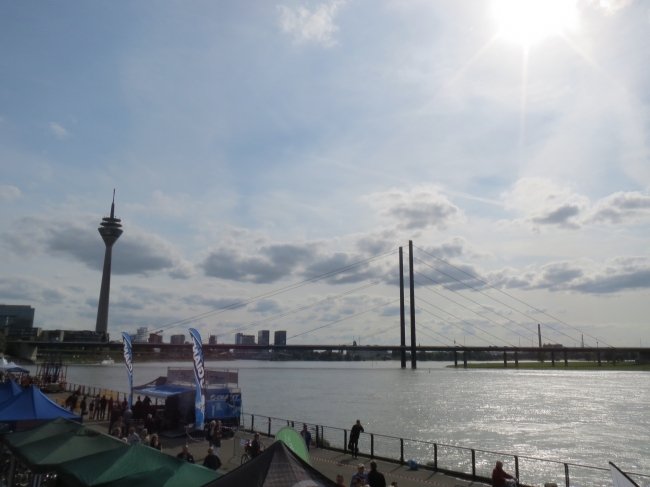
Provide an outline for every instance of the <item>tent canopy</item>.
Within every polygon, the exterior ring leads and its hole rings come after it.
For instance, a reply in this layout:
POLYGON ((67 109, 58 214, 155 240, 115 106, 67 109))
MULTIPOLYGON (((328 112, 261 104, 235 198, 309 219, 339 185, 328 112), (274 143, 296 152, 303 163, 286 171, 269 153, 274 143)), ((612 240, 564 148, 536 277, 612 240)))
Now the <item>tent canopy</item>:
POLYGON ((26 369, 19 366, 12 361, 10 362, 6 362, 6 359, 3 359, 5 363, 0 363, 0 372, 5 373, 28 373, 30 372, 26 369))
POLYGON ((40 473, 55 472, 66 486, 75 487, 97 486, 106 487, 199 487, 221 477, 218 473, 200 466, 190 464, 180 459, 162 453, 150 447, 139 445, 130 446, 124 442, 67 419, 60 418, 27 431, 6 434, 1 441, 33 471, 40 473))
POLYGON ((29 386, 23 392, 4 403, 0 405, 0 422, 32 421, 37 420, 48 420, 55 419, 60 417, 72 419, 79 421, 80 417, 61 407, 51 400, 37 388, 33 386, 29 386))
POLYGON ((12 380, 9 380, 0 385, 0 405, 8 400, 21 393, 22 389, 12 380))
POLYGON ((281 441, 276 441, 259 456, 204 487, 231 487, 250 486, 263 487, 267 486, 280 487, 292 487, 296 485, 307 485, 315 487, 336 487, 335 483, 299 457, 281 441))

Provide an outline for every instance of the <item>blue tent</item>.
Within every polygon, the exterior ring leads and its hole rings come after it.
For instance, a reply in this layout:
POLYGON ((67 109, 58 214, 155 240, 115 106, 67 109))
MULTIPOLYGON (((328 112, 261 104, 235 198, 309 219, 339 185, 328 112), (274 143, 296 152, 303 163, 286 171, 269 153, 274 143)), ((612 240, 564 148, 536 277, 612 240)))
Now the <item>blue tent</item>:
POLYGON ((74 414, 58 405, 51 400, 37 388, 33 386, 30 386, 21 393, 4 403, 0 404, 0 432, 15 430, 24 427, 33 427, 42 422, 62 417, 81 422, 81 417, 74 414))
POLYGON ((0 385, 0 405, 11 399, 22 392, 22 390, 13 380, 9 380, 0 385))

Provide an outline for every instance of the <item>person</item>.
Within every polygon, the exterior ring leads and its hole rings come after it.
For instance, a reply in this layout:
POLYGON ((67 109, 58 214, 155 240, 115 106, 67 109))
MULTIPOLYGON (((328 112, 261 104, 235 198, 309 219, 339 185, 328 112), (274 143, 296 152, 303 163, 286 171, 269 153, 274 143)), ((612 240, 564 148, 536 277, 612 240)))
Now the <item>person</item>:
POLYGON ((93 400, 95 413, 92 419, 99 419, 100 417, 100 411, 101 399, 99 394, 97 394, 95 398, 93 400))
POLYGON ((153 434, 157 431, 155 422, 153 419, 151 414, 148 414, 144 424, 144 426, 149 432, 153 434))
POLYGON ((95 403, 93 399, 92 399, 88 402, 89 416, 89 420, 90 420, 94 419, 95 411, 95 403))
POLYGON ((372 487, 386 487, 386 483, 385 476, 377 470, 377 463, 373 459, 370 463, 370 471, 368 474, 368 484, 372 487))
POLYGON ((359 448, 358 450, 358 445, 360 434, 365 430, 358 419, 351 429, 350 434, 349 448, 354 458, 358 458, 359 448))
POLYGON ((122 412, 125 412, 128 408, 128 402, 125 395, 125 397, 121 404, 121 408, 122 412))
POLYGON ((86 413, 87 407, 87 401, 86 396, 84 396, 81 401, 80 404, 80 416, 82 417, 82 421, 86 413))
POLYGON ((492 473, 492 487, 503 487, 509 484, 505 481, 508 479, 514 479, 514 477, 506 472, 503 468, 503 464, 501 460, 497 461, 492 473))
POLYGON ((121 438, 121 431, 119 427, 117 428, 113 428, 111 432, 111 436, 112 436, 119 439, 121 438))
POLYGON ((162 452, 162 446, 160 442, 157 434, 155 434, 151 436, 151 440, 150 441, 149 446, 162 452))
POLYGON ((222 464, 220 459, 214 452, 214 448, 209 446, 208 451, 208 455, 204 458, 203 466, 216 471, 220 468, 222 464))
POLYGON ((308 452, 310 449, 311 439, 312 437, 310 432, 309 432, 306 424, 303 424, 303 428, 300 434, 305 442, 308 452))
POLYGON ((149 434, 147 429, 145 428, 143 428, 141 432, 141 439, 142 437, 141 444, 147 446, 149 446, 150 445, 151 437, 149 434))
POLYGON ((152 413, 151 408, 151 399, 146 395, 143 401, 143 417, 144 417, 152 413))
POLYGON ((103 420, 105 419, 108 402, 105 395, 103 395, 100 400, 100 419, 103 420))
POLYGON ((256 458, 261 452, 261 444, 259 438, 259 433, 255 433, 254 438, 250 445, 250 454, 251 458, 256 458))
POLYGON ((114 401, 112 396, 108 399, 107 404, 107 411, 106 411, 109 416, 111 415, 114 408, 114 401))
POLYGON ((219 451, 221 447, 222 431, 222 423, 219 421, 212 421, 213 428, 209 446, 212 446, 214 449, 214 453, 218 456, 219 451))
POLYGON ((127 430, 126 430, 124 422, 122 421, 122 417, 118 415, 116 419, 113 423, 111 429, 115 428, 119 428, 122 433, 126 433, 127 430))
POLYGON ((136 401, 132 409, 133 409, 133 417, 136 424, 137 424, 139 420, 144 419, 143 408, 143 404, 140 396, 138 396, 136 401))
POLYGON ((358 468, 357 472, 352 476, 350 484, 352 486, 357 485, 355 484, 359 481, 363 481, 361 485, 366 485, 368 482, 368 476, 365 472, 365 468, 364 464, 359 464, 357 468, 358 468))
POLYGON ((131 421, 133 416, 133 413, 131 409, 127 407, 127 408, 123 413, 123 420, 127 428, 127 430, 130 426, 131 421))
POLYGON ((141 444, 141 439, 136 432, 135 428, 131 426, 128 430, 127 442, 131 445, 137 444, 141 444))
POLYGON ((339 474, 337 474, 336 479, 336 485, 339 486, 345 487, 343 475, 339 474))
POLYGON ((177 455, 177 458, 184 460, 190 463, 194 464, 195 462, 193 455, 189 452, 189 446, 185 444, 182 448, 182 452, 177 455))

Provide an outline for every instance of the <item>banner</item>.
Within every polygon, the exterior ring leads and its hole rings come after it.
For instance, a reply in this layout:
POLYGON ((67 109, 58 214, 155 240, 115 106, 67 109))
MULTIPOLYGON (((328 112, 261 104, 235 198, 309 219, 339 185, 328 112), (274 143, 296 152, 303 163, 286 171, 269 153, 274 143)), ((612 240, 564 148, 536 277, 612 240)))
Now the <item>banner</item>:
POLYGON ((132 375, 133 371, 132 358, 132 345, 130 335, 122 331, 123 345, 123 353, 126 367, 128 374, 129 379, 130 391, 128 403, 129 410, 132 405, 132 398, 133 380, 132 375))
POLYGON ((310 455, 304 439, 300 434, 290 427, 282 427, 276 434, 275 441, 282 441, 290 449, 304 461, 311 465, 310 455))
POLYGON ((189 332, 192 341, 192 345, 196 388, 195 411, 195 420, 197 429, 202 429, 205 421, 205 406, 206 382, 204 362, 204 358, 202 352, 202 343, 200 335, 198 331, 190 327, 189 332))

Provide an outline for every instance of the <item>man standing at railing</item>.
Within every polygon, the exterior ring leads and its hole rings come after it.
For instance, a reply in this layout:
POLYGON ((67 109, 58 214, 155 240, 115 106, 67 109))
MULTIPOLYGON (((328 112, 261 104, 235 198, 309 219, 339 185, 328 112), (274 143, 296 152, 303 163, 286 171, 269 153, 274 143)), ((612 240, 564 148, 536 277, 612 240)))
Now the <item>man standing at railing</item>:
POLYGON ((494 469, 492 475, 492 487, 502 487, 510 485, 507 481, 509 479, 514 479, 514 477, 503 470, 503 464, 501 461, 497 461, 494 469))
POLYGON ((307 447, 307 451, 309 451, 312 437, 311 433, 309 432, 306 424, 303 424, 303 428, 300 434, 305 442, 305 443, 307 447))
POLYGON ((354 458, 358 458, 358 454, 359 450, 358 447, 358 443, 360 435, 364 430, 359 420, 357 420, 355 425, 351 429, 350 433, 349 448, 354 458))

